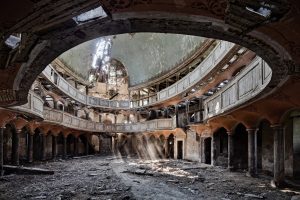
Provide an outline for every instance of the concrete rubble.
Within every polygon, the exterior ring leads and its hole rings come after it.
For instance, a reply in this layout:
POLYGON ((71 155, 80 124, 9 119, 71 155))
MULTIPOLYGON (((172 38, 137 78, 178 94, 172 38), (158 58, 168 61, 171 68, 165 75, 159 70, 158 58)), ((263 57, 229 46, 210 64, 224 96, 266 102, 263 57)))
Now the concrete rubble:
POLYGON ((285 200, 296 199, 299 194, 295 191, 290 190, 284 192, 280 190, 271 188, 269 177, 253 178, 246 177, 245 173, 237 172, 228 172, 227 169, 219 167, 213 167, 195 162, 168 160, 140 160, 132 158, 96 157, 88 157, 88 158, 68 160, 61 162, 50 162, 41 166, 36 163, 36 168, 42 168, 55 171, 55 175, 7 175, 0 179, 0 199, 6 200, 13 199, 81 199, 91 200, 104 199, 114 199, 118 200, 135 199, 217 199, 227 200, 244 199, 256 199, 285 200))

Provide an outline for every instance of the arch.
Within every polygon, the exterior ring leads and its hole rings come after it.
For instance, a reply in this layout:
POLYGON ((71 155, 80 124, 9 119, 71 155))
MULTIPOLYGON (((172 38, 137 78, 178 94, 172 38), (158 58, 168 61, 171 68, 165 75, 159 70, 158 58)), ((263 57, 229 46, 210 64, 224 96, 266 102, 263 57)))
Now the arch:
POLYGON ((256 135, 257 141, 256 139, 257 145, 257 166, 258 170, 260 170, 270 175, 273 175, 274 167, 274 141, 273 130, 271 127, 271 123, 266 119, 261 119, 258 128, 256 135))
POLYGON ((248 134, 246 130, 246 126, 244 124, 240 123, 238 123, 235 127, 233 133, 234 154, 233 159, 234 164, 233 164, 235 169, 247 169, 248 165, 248 134))
POLYGON ((288 111, 282 116, 281 123, 284 130, 285 138, 284 137, 285 147, 285 173, 288 179, 300 180, 300 143, 299 139, 300 135, 300 109, 298 108, 296 109, 292 109, 288 111))
POLYGON ((172 133, 168 136, 167 141, 167 145, 168 143, 167 148, 167 158, 175 159, 174 158, 174 153, 175 153, 174 151, 175 137, 173 133, 172 133))
POLYGON ((212 138, 210 137, 206 137, 208 138, 204 138, 203 145, 204 143, 204 163, 207 164, 211 164, 212 159, 211 156, 211 151, 212 147, 211 146, 212 142, 212 138))
POLYGON ((223 127, 220 128, 216 130, 213 134, 213 146, 214 152, 213 157, 214 161, 214 165, 221 166, 227 166, 228 160, 228 137, 227 130, 223 127))

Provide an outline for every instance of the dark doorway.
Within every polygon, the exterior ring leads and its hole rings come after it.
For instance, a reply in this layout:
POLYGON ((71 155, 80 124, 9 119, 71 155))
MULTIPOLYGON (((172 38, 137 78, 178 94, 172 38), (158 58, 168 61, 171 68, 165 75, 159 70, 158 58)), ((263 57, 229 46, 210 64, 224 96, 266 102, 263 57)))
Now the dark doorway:
POLYGON ((234 138, 234 167, 237 169, 247 169, 248 167, 248 134, 246 130, 246 127, 242 124, 238 124, 234 131, 233 140, 234 138))
POLYGON ((270 174, 268 175, 273 175, 273 171, 274 165, 273 166, 274 158, 274 151, 273 146, 274 140, 273 135, 273 131, 269 122, 264 120, 260 123, 259 128, 256 135, 257 141, 257 168, 265 173, 270 174))
POLYGON ((174 159, 174 136, 172 133, 168 138, 168 158, 170 158, 174 159))
POLYGON ((183 141, 178 141, 177 144, 177 159, 183 159, 183 141))
POLYGON ((42 135, 41 135, 39 130, 37 129, 36 128, 35 133, 33 136, 33 159, 36 160, 41 160, 42 158, 42 148, 43 146, 42 135))
POLYGON ((204 152, 205 160, 205 164, 211 164, 211 145, 212 139, 210 138, 206 138, 204 141, 204 152))

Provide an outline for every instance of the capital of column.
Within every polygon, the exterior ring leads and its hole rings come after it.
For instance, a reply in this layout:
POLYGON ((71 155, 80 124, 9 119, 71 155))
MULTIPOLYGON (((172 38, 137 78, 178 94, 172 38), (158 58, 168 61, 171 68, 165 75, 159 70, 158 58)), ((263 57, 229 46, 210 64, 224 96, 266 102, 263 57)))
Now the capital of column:
POLYGON ((247 128, 246 131, 251 134, 252 133, 256 133, 257 129, 255 128, 247 128))
POLYGON ((233 132, 231 131, 227 131, 227 134, 231 136, 233 135, 233 132))
POLYGON ((276 130, 284 129, 282 128, 284 127, 280 124, 272 124, 270 127, 276 130))

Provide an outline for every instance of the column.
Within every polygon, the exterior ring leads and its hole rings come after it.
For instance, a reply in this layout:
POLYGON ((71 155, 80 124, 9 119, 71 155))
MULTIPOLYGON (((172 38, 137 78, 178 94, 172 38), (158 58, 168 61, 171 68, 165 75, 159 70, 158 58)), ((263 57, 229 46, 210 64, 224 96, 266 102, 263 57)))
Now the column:
POLYGON ((178 105, 175 105, 175 115, 176 119, 175 117, 176 124, 176 128, 179 127, 178 124, 178 105))
POLYGON ((98 154, 100 154, 101 150, 101 140, 102 142, 101 137, 102 136, 98 135, 99 145, 98 150, 98 154))
POLYGON ((283 127, 279 125, 273 125, 272 127, 274 131, 274 180, 273 180, 275 185, 278 186, 280 186, 284 181, 285 176, 284 171, 284 136, 283 127))
POLYGON ((19 164, 19 132, 20 134, 21 130, 15 130, 17 131, 12 131, 12 165, 14 165, 18 166, 19 164))
POLYGON ((228 136, 228 168, 231 172, 234 168, 234 140, 233 136, 231 132, 227 132, 228 136))
POLYGON ((88 139, 86 136, 85 147, 85 154, 88 155, 89 155, 89 148, 88 139))
POLYGON ((33 161, 33 135, 29 133, 28 136, 28 140, 27 155, 27 161, 30 163, 34 162, 33 161))
POLYGON ((216 165, 217 157, 217 148, 218 150, 217 145, 217 140, 216 136, 212 136, 211 145, 211 165, 214 166, 216 165))
POLYGON ((74 156, 78 156, 78 139, 79 138, 75 137, 74 142, 74 156))
POLYGON ((56 159, 57 153, 57 136, 54 136, 53 134, 52 139, 52 159, 56 159))
POLYGON ((67 155, 67 139, 64 135, 63 137, 63 159, 66 159, 67 155))
POLYGON ((253 177, 257 175, 257 168, 256 161, 257 157, 256 148, 256 130, 254 129, 247 129, 248 135, 248 175, 253 177))
POLYGON ((164 140, 164 158, 168 158, 168 140, 166 137, 164 140))
POLYGON ((44 134, 42 134, 42 149, 41 156, 41 160, 44 161, 46 160, 46 155, 47 141, 47 136, 44 134))
POLYGON ((3 148, 3 144, 4 136, 3 138, 4 132, 4 127, 1 127, 0 130, 0 176, 3 176, 4 175, 3 164, 4 164, 3 161, 4 163, 3 158, 4 153, 3 148))

